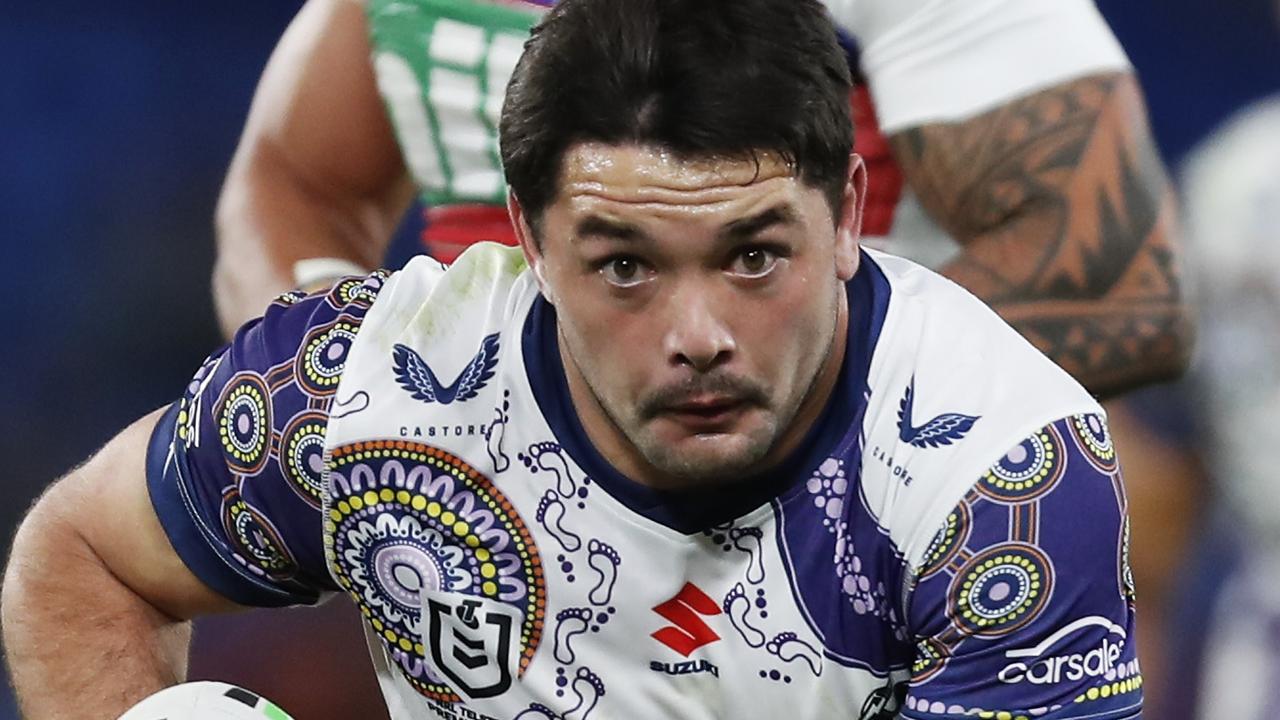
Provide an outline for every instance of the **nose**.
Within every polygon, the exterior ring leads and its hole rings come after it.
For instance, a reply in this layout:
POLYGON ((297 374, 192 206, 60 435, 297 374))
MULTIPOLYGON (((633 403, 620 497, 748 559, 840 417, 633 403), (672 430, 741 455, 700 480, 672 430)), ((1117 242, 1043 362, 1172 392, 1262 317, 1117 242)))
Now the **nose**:
POLYGON ((736 350, 736 343, 732 330, 724 320, 733 310, 706 290, 696 288, 683 288, 672 296, 667 311, 670 318, 669 328, 665 338, 665 350, 670 362, 675 365, 687 367, 698 372, 707 372, 729 362, 736 350))

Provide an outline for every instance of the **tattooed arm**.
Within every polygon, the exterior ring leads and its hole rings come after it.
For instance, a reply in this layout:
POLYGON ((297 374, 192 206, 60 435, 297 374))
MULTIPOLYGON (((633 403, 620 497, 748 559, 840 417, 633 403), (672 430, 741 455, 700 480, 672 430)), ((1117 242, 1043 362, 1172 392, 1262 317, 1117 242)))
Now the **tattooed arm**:
POLYGON ((917 126, 895 134, 890 140, 907 180, 929 213, 962 244, 963 252, 942 271, 989 303, 1003 317, 1098 396, 1110 396, 1143 384, 1177 377, 1187 364, 1193 329, 1182 294, 1174 224, 1175 208, 1165 173, 1148 129, 1140 91, 1131 73, 1108 73, 1059 84, 963 122, 917 126))

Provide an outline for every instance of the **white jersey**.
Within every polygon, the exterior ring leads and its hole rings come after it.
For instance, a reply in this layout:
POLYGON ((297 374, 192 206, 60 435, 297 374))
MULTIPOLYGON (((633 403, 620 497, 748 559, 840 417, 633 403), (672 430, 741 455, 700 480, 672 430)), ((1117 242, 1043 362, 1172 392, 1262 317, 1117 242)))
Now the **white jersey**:
POLYGON ((210 586, 240 602, 266 605, 313 601, 329 591, 347 592, 360 607, 384 695, 395 720, 471 718, 792 718, 796 720, 983 717, 1134 718, 1141 712, 1123 493, 1101 409, 1079 386, 963 289, 908 261, 868 252, 848 289, 851 320, 841 378, 809 438, 774 473, 712 493, 663 493, 638 485, 611 468, 590 444, 569 399, 556 345, 555 317, 516 250, 480 244, 449 268, 422 257, 397 274, 346 280, 325 296, 287 296, 206 365, 154 434, 149 478, 157 511, 181 556, 210 586))

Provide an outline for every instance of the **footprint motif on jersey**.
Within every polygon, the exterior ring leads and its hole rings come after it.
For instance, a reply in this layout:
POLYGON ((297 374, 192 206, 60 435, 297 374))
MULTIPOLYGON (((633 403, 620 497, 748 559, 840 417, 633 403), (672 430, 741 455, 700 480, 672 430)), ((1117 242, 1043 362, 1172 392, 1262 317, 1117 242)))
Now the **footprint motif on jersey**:
POLYGON ((598 575, 598 581, 588 594, 588 599, 593 605, 600 606, 607 605, 611 600, 613 591, 618 575, 618 569, 621 563, 621 558, 611 545, 594 538, 588 541, 588 556, 587 563, 598 575))
POLYGON ((767 637, 764 633, 750 624, 747 619, 752 610, 753 603, 746 593, 742 583, 737 583, 726 595, 722 605, 723 612, 729 616, 732 625, 746 643, 753 648, 759 648, 765 644, 767 637))
POLYGON ((789 663, 798 658, 804 661, 808 666, 812 674, 816 677, 821 675, 821 657, 818 651, 791 631, 784 631, 774 636, 765 646, 767 651, 785 662, 789 663))
POLYGON ((504 397, 510 393, 506 390, 501 407, 494 407, 495 418, 488 427, 485 434, 488 454, 497 473, 505 472, 510 466, 510 458, 503 448, 506 426, 509 419, 508 411, 511 403, 504 397))
POLYGON ((560 720, 560 716, 549 708, 539 703, 531 703, 529 707, 517 715, 513 720, 534 720, 537 718, 542 718, 546 720, 560 720))
POLYGON ((579 667, 571 687, 578 699, 577 704, 564 715, 564 720, 586 720, 598 703, 600 698, 605 695, 605 686, 600 677, 586 667, 579 667))
POLYGON ((763 582, 765 578, 765 573, 763 565, 763 533, 759 527, 747 527, 741 528, 733 527, 728 530, 729 538, 737 549, 748 554, 749 558, 746 577, 749 583, 757 585, 763 582))
POLYGON ((594 614, 590 608, 579 607, 563 609, 555 615, 557 623, 554 636, 553 655, 556 660, 563 665, 571 665, 576 661, 576 655, 571 646, 572 638, 587 631, 594 614))
POLYGON ((563 523, 568 510, 556 490, 549 489, 543 494, 536 511, 535 518, 560 545, 566 552, 575 552, 582 546, 581 537, 564 527, 563 523))
POLYGON ((526 452, 540 470, 552 473, 556 479, 556 488, 560 496, 567 499, 573 497, 577 491, 578 484, 573 475, 561 446, 553 442, 541 442, 532 444, 526 452))

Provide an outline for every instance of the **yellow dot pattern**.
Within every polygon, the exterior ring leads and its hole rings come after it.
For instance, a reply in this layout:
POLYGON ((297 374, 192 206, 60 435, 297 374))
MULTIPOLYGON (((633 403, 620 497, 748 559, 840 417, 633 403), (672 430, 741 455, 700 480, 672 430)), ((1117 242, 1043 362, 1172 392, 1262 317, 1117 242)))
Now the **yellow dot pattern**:
MULTIPOLYGON (((510 503, 488 480, 459 458, 436 448, 407 441, 374 441, 353 444, 333 449, 328 460, 331 469, 338 470, 363 461, 394 459, 410 464, 422 464, 448 474, 465 485, 493 514, 512 536, 514 549, 521 562, 525 585, 529 589, 524 604, 524 621, 521 626, 521 656, 519 660, 519 674, 523 674, 540 642, 543 630, 546 598, 540 557, 527 528, 510 503)), ((386 506, 388 510, 411 508, 435 521, 439 529, 450 532, 461 545, 473 549, 481 581, 476 589, 484 597, 497 599, 501 592, 498 567, 491 552, 467 521, 435 499, 414 489, 381 488, 366 489, 333 499, 325 523, 324 543, 326 559, 339 583, 355 600, 374 629, 394 648, 422 648, 418 638, 404 636, 377 618, 376 612, 367 605, 336 551, 338 528, 355 513, 364 509, 386 506)), ((460 699, 449 687, 423 682, 405 674, 406 679, 422 694, 435 699, 452 702, 460 699)))
POLYGON ((291 578, 296 570, 296 564, 285 548, 282 540, 252 512, 248 505, 242 499, 236 499, 227 506, 227 528, 237 540, 245 558, 264 571, 271 577, 278 580, 291 578), (250 535, 258 537, 266 542, 254 542, 250 535))
POLYGON ((1089 426, 1089 420, 1097 416, 1085 414, 1073 416, 1070 423, 1072 434, 1085 452, 1085 456, 1098 467, 1105 471, 1113 471, 1117 465, 1116 451, 1110 435, 1105 431, 1105 422, 1102 426, 1104 430, 1102 438, 1095 435, 1089 426))
POLYGON ((1085 703, 1132 693, 1140 690, 1143 684, 1142 675, 1134 675, 1127 678, 1090 688, 1074 698, 1073 703, 1085 703))
POLYGON ((1061 476, 1064 467, 1060 453, 1060 436, 1050 427, 1038 432, 1031 437, 1032 446, 1028 451, 1035 457, 1035 463, 1021 472, 1013 472, 998 462, 985 472, 976 489, 985 496, 1001 502, 1024 502, 1035 498, 1050 490, 1061 476))
POLYGON ((321 362, 329 344, 339 337, 354 338, 358 325, 348 321, 338 321, 328 327, 315 330, 305 342, 303 350, 297 355, 296 373, 300 388, 311 394, 326 396, 335 392, 345 363, 327 366, 321 362))
POLYGON ((967 534, 970 523, 968 505, 963 503, 959 508, 948 515, 945 526, 928 548, 921 571, 921 578, 925 578, 937 573, 949 562, 967 538, 967 534))
POLYGON ((308 414, 299 421, 291 424, 284 434, 286 441, 285 456, 287 460, 284 464, 289 478, 295 488, 317 504, 323 501, 323 488, 309 480, 309 473, 298 464, 303 461, 300 455, 304 443, 314 443, 318 437, 322 443, 328 427, 320 415, 308 414))
POLYGON ((267 401, 267 389, 259 378, 247 376, 229 383, 227 391, 219 402, 218 425, 219 438, 229 464, 235 471, 246 474, 257 472, 267 460, 270 437, 270 412, 267 401), (256 420, 251 443, 246 446, 237 440, 233 433, 236 420, 236 410, 248 404, 256 420))
POLYGON ((1030 546, 1018 545, 1016 553, 1008 546, 998 547, 971 560, 957 577, 960 581, 958 587, 953 585, 953 610, 960 620, 961 630, 982 635, 996 635, 1008 633, 1032 619, 1047 599, 1047 581, 1043 568, 1048 568, 1048 562, 1038 550, 1030 546), (1027 579, 1021 600, 1010 606, 999 616, 984 615, 973 607, 974 596, 980 589, 980 583, 987 574, 1002 567, 1021 569, 1027 579))

